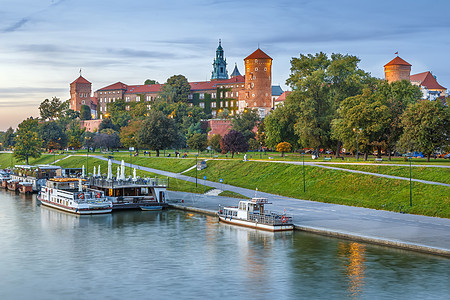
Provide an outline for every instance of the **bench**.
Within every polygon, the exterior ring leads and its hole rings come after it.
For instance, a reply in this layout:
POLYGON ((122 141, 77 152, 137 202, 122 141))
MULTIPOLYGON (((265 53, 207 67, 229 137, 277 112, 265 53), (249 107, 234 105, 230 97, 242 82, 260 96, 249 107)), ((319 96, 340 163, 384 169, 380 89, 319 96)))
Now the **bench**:
POLYGON ((329 157, 325 157, 324 159, 325 161, 329 161, 333 158, 329 157))
POLYGON ((215 158, 216 158, 220 157, 217 155, 212 156, 215 158))
POLYGON ((273 159, 273 157, 268 157, 269 159, 273 159))
POLYGON ((384 160, 381 158, 375 158, 375 162, 381 162, 384 160))

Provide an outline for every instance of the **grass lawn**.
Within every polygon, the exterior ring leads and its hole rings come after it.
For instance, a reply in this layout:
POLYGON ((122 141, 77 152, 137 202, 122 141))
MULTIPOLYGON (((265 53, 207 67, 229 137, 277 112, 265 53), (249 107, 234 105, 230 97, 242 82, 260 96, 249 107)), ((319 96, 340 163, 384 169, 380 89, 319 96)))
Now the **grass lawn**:
MULTIPOLYGON (((450 184, 450 168, 423 167, 411 167, 411 177, 415 179, 419 179, 450 184)), ((355 170, 397 176, 409 178, 410 174, 410 170, 409 166, 399 166, 381 165, 377 166, 355 165, 338 165, 339 168, 355 170)))
MULTIPOLYGON (((34 158, 30 157, 29 160, 29 165, 48 164, 52 164, 54 160, 58 160, 68 155, 66 154, 54 154, 56 155, 46 153, 41 155, 39 158, 34 158)), ((0 153, 0 164, 1 168, 5 168, 13 166, 17 164, 26 164, 26 161, 19 161, 13 157, 14 156, 10 153, 0 153)))
MULTIPOLYGON (((199 172, 199 176, 207 176, 209 180, 218 182, 221 177, 224 183, 246 188, 259 190, 280 195, 323 202, 395 211, 405 211, 410 213, 450 218, 450 188, 418 183, 413 183, 413 206, 409 207, 409 182, 378 177, 326 169, 310 166, 305 166, 306 180, 306 193, 303 192, 302 166, 260 162, 224 161, 209 161, 207 168, 199 172)), ((196 172, 190 171, 185 174, 193 176, 196 172)))
POLYGON ((247 199, 249 197, 246 197, 238 193, 230 191, 224 191, 220 193, 219 196, 230 197, 243 199, 247 199))

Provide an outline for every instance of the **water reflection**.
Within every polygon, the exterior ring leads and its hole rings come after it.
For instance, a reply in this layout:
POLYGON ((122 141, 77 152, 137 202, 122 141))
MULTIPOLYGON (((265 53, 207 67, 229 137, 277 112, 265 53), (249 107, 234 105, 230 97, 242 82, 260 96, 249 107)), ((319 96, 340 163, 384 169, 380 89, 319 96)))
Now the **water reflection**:
POLYGON ((339 256, 343 259, 346 272, 347 279, 348 285, 347 292, 348 290, 348 296, 354 299, 358 299, 364 287, 365 273, 365 246, 359 243, 355 242, 346 243, 340 242, 338 246, 339 250, 339 256))
POLYGON ((95 224, 105 226, 111 226, 112 222, 112 214, 90 215, 82 215, 82 216, 65 212, 42 205, 40 205, 40 214, 41 224, 43 228, 51 230, 64 228, 67 229, 71 229, 81 227, 87 227, 95 224))

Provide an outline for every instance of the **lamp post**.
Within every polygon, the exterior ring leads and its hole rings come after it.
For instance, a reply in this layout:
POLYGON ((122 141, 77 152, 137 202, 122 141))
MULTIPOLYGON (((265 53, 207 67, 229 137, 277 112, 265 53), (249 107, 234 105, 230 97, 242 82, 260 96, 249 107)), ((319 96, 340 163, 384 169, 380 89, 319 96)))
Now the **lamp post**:
POLYGON ((304 192, 306 192, 305 179, 305 169, 304 160, 304 156, 305 152, 303 151, 302 159, 303 161, 303 188, 304 192))
POLYGON ((410 207, 412 207, 412 183, 411 176, 412 178, 411 173, 412 175, 411 171, 411 167, 412 157, 409 157, 410 169, 410 207))
POLYGON ((353 131, 357 133, 357 142, 356 140, 357 146, 357 151, 356 156, 358 162, 359 159, 359 141, 358 143, 359 134, 362 130, 362 128, 359 128, 358 130, 355 128, 353 128, 353 131))
POLYGON ((196 175, 195 174, 196 178, 196 190, 197 188, 197 163, 198 155, 195 155, 196 158, 195 171, 196 169, 195 173, 196 175))
POLYGON ((87 142, 87 160, 86 164, 87 166, 86 171, 86 175, 90 174, 89 173, 88 159, 89 149, 91 137, 85 137, 85 138, 87 142))

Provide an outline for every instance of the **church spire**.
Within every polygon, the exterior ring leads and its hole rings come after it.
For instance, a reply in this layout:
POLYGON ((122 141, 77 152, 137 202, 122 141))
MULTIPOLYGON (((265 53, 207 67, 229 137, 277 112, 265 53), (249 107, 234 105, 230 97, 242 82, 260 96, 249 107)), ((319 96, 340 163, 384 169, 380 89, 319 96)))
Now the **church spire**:
POLYGON ((211 80, 215 80, 228 79, 228 74, 226 69, 227 63, 226 64, 226 59, 224 59, 224 51, 221 44, 221 40, 219 38, 219 44, 216 50, 216 56, 213 63, 213 69, 212 73, 211 80))

